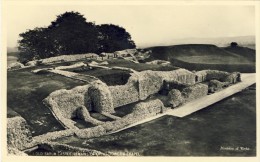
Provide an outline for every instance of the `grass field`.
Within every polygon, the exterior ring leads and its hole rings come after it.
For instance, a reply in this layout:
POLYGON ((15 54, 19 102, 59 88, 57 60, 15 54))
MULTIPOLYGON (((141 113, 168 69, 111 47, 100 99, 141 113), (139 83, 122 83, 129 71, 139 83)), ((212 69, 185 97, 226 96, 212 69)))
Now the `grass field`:
MULTIPOLYGON (((63 89, 70 89, 78 85, 82 85, 85 83, 75 80, 71 79, 58 75, 50 73, 48 74, 37 75, 30 72, 33 68, 25 69, 13 71, 9 71, 7 74, 8 83, 7 81, 7 103, 8 109, 13 110, 22 116, 27 121, 31 128, 33 135, 37 135, 49 132, 50 131, 54 131, 63 129, 62 127, 56 120, 51 113, 48 108, 44 106, 42 100, 48 96, 52 92, 56 90, 63 89)), ((11 113, 6 115, 8 116, 13 114, 11 113)), ((7 112, 12 112, 11 110, 7 112)))
POLYGON ((255 72, 255 50, 243 47, 231 48, 220 48, 216 46, 212 45, 198 44, 189 44, 185 45, 165 46, 147 48, 147 50, 152 50, 151 57, 146 61, 152 61, 150 60, 158 59, 170 61, 172 65, 188 69, 189 70, 197 70, 210 69, 228 71, 233 72, 231 71, 250 72, 255 72))
POLYGON ((202 63, 211 64, 231 64, 229 65, 236 64, 250 64, 251 62, 240 57, 236 57, 228 56, 224 57, 214 56, 178 56, 180 57, 176 57, 176 59, 190 63, 195 63, 204 64, 202 63))

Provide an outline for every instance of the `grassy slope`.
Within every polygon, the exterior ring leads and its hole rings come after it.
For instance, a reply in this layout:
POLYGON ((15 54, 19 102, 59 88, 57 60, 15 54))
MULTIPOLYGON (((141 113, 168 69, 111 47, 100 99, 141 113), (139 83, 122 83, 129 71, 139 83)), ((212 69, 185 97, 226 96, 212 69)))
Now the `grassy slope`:
POLYGON ((171 61, 174 65, 186 68, 190 70, 214 69, 221 70, 233 71, 252 72, 255 70, 254 66, 256 65, 252 62, 250 57, 246 57, 246 55, 239 54, 230 52, 224 49, 218 47, 214 45, 196 44, 188 44, 186 45, 164 46, 147 48, 147 50, 152 50, 150 60, 159 59, 171 61))
POLYGON ((249 49, 251 48, 236 46, 238 47, 228 47, 222 48, 225 50, 230 52, 235 53, 243 57, 245 57, 249 59, 250 61, 255 62, 256 58, 256 51, 253 49, 249 49))
MULTIPOLYGON (((11 109, 18 113, 27 120, 28 124, 30 125, 33 132, 33 135, 37 135, 49 132, 50 131, 61 130, 62 128, 60 124, 55 120, 48 108, 44 106, 42 100, 48 96, 52 92, 59 89, 69 89, 74 87, 85 83, 78 81, 63 77, 58 75, 52 74, 48 74, 36 75, 30 72, 31 68, 29 69, 25 69, 14 71, 9 71, 7 74, 8 83, 7 81, 7 101, 8 109, 11 109)), ((14 113, 10 113, 6 116, 12 116, 14 113)), ((11 110, 7 112, 12 112, 11 110)))

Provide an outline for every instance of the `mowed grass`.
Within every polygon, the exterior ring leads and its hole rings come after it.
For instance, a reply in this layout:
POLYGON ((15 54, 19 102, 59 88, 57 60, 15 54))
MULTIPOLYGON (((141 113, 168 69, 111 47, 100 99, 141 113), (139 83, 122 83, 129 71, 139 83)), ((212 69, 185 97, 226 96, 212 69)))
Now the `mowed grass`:
POLYGON ((107 60, 109 64, 106 66, 110 67, 117 66, 121 67, 125 67, 133 69, 137 71, 151 70, 156 71, 166 71, 175 70, 179 68, 172 65, 157 65, 141 63, 135 63, 127 60, 121 59, 113 59, 111 60, 107 60))
MULTIPOLYGON (((58 75, 50 73, 46 74, 37 75, 30 72, 33 68, 27 68, 29 69, 24 69, 13 71, 8 71, 7 76, 7 103, 8 109, 13 110, 19 114, 24 118, 25 118, 31 128, 33 135, 38 135, 49 132, 53 131, 62 130, 62 126, 58 123, 51 113, 49 109, 43 104, 42 100, 46 98, 50 93, 56 90, 63 89, 70 89, 76 86, 86 84, 83 82, 79 81, 68 78, 58 75)), ((7 115, 7 117, 13 116, 13 112, 7 115)), ((12 112, 11 110, 7 112, 12 112)))
POLYGON ((227 56, 226 57, 220 56, 203 55, 201 56, 182 56, 176 57, 176 59, 190 63, 198 63, 215 64, 251 64, 251 62, 241 57, 227 56))

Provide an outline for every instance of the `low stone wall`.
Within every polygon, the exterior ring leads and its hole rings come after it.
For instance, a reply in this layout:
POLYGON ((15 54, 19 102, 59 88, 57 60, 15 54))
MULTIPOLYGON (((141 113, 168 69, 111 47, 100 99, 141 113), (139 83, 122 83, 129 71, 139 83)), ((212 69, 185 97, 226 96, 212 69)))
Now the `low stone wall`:
POLYGON ((146 118, 147 117, 155 116, 159 113, 161 113, 164 107, 163 103, 158 99, 154 99, 156 100, 151 100, 143 102, 136 104, 131 113, 117 120, 113 121, 105 122, 105 123, 95 127, 78 130, 75 131, 75 134, 80 138, 89 138, 98 137, 125 127, 128 125, 132 124, 146 118))
POLYGON ((166 83, 176 83, 188 85, 192 85, 195 84, 195 74, 187 70, 183 69, 176 69, 178 70, 168 71, 153 71, 147 70, 149 71, 143 71, 139 73, 138 72, 139 80, 139 91, 140 99, 143 100, 147 98, 147 97, 160 91, 166 83))
POLYGON ((220 90, 225 87, 229 86, 230 83, 228 82, 221 82, 217 80, 211 80, 210 82, 209 80, 208 89, 209 93, 212 93, 220 90))
MULTIPOLYGON (((14 148, 19 149, 17 150, 22 150, 28 146, 26 145, 32 141, 32 135, 27 124, 26 120, 20 116, 15 116, 17 117, 7 118, 7 147, 14 148)), ((11 148, 10 150, 12 150, 11 148)), ((10 153, 12 153, 11 151, 10 153)))
POLYGON ((146 62, 146 64, 159 65, 168 65, 172 64, 168 61, 162 60, 152 60, 154 61, 146 62))
POLYGON ((157 71, 158 74, 164 81, 169 82, 176 82, 176 81, 182 84, 191 85, 195 84, 195 74, 185 69, 176 69, 178 70, 168 71, 157 71))
POLYGON ((181 92, 177 89, 173 89, 169 92, 168 97, 168 102, 166 103, 168 107, 174 108, 184 103, 185 101, 185 99, 183 97, 181 92))
POLYGON ((88 90, 88 96, 90 97, 92 109, 100 113, 105 112, 110 113, 114 113, 114 109, 113 100, 110 89, 109 88, 106 84, 101 81, 98 81, 91 83, 88 90))
POLYGON ((207 70, 205 70, 201 71, 195 72, 196 78, 195 76, 195 80, 198 84, 199 83, 203 82, 207 80, 207 70))
POLYGON ((113 104, 115 108, 118 107, 129 104, 135 102, 139 101, 139 95, 138 80, 137 76, 135 74, 131 74, 131 76, 128 81, 125 85, 111 86, 109 86, 109 89, 111 93, 113 100, 113 104))
POLYGON ((232 84, 237 82, 241 81, 240 74, 239 72, 235 72, 231 73, 222 71, 214 70, 201 70, 203 71, 199 71, 195 73, 196 77, 196 82, 201 82, 213 80, 217 80, 223 82, 228 82, 232 84))
POLYGON ((140 100, 144 100, 149 96, 158 92, 162 87, 163 83, 163 79, 159 74, 158 72, 147 70, 149 71, 144 71, 139 73, 138 75, 139 89, 139 94, 140 100))
POLYGON ((182 96, 184 97, 185 101, 186 102, 190 102, 188 101, 194 100, 198 98, 200 98, 207 95, 208 93, 208 85, 199 83, 185 88, 184 88, 182 92, 182 96))
POLYGON ((241 81, 241 74, 238 72, 234 72, 232 73, 223 80, 224 82, 228 82, 232 84, 236 83, 241 81))
MULTIPOLYGON (((63 89, 52 92, 47 98, 43 100, 44 102, 49 108, 57 120, 66 128, 74 129, 78 128, 74 125, 74 122, 70 119, 77 116, 77 109, 82 106, 89 105, 90 105, 90 99, 88 95, 86 95, 88 91, 89 85, 85 85, 83 86, 79 86, 74 88, 70 90, 63 89)), ((90 111, 90 107, 86 107, 89 109, 90 111)))
POLYGON ((89 112, 85 106, 80 106, 77 110, 77 116, 80 120, 81 119, 86 122, 92 123, 94 125, 98 125, 102 123, 104 123, 92 117, 91 116, 89 112))
POLYGON ((129 114, 118 120, 110 122, 107 122, 102 125, 108 133, 111 132, 121 129, 129 125, 139 121, 148 117, 154 116, 163 111, 164 106, 162 102, 158 99, 154 99, 156 100, 150 100, 143 102, 137 103, 133 109, 133 111, 129 114))
POLYGON ((98 55, 94 53, 90 53, 86 54, 78 54, 68 55, 64 55, 53 57, 48 58, 39 60, 40 61, 42 62, 40 63, 47 64, 48 64, 60 62, 66 62, 75 61, 83 59, 90 58, 97 59, 98 55))
POLYGON ((14 70, 26 67, 21 63, 17 62, 13 62, 15 63, 11 63, 7 68, 9 70, 14 70))

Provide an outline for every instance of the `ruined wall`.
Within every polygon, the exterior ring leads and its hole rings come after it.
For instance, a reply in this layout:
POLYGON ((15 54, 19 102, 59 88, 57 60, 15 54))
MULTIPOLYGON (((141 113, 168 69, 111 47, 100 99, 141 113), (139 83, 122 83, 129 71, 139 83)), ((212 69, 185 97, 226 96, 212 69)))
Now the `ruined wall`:
POLYGON ((161 76, 157 75, 160 73, 152 71, 148 70, 149 71, 145 71, 138 73, 139 90, 139 94, 140 100, 144 100, 149 96, 158 92, 161 88, 163 84, 163 80, 161 76))
POLYGON ((228 82, 232 84, 236 83, 241 81, 241 74, 238 72, 234 72, 232 73, 226 77, 223 81, 226 82, 228 82))
POLYGON ((201 82, 213 80, 217 80, 223 82, 228 82, 232 84, 236 83, 241 81, 241 77, 239 72, 235 72, 231 73, 222 71, 214 70, 203 70, 195 73, 196 77, 196 82, 201 82))
POLYGON ((231 83, 227 82, 221 82, 217 80, 211 80, 210 82, 209 80, 208 89, 209 93, 213 93, 213 92, 221 90, 222 88, 227 86, 231 83))
POLYGON ((139 121, 148 117, 154 116, 158 114, 159 113, 161 113, 164 107, 162 102, 158 99, 153 99, 155 100, 144 101, 146 102, 141 102, 135 105, 133 109, 132 113, 129 114, 117 120, 113 121, 109 121, 95 127, 78 130, 75 133, 78 137, 83 138, 89 138, 98 137, 106 134, 107 133, 115 131, 123 128, 129 125, 139 121))
POLYGON ((183 89, 182 94, 183 98, 184 96, 185 102, 186 102, 197 99, 198 98, 200 98, 207 95, 208 93, 208 85, 199 83, 194 85, 193 85, 183 89))
POLYGON ((203 82, 207 80, 207 70, 205 70, 201 71, 195 72, 196 78, 195 76, 195 80, 198 84, 199 83, 203 82))
POLYGON ((113 86, 109 86, 109 89, 111 93, 113 99, 113 103, 114 107, 118 107, 129 104, 135 102, 139 101, 139 97, 138 84, 137 80, 138 80, 137 76, 134 74, 130 74, 132 75, 129 79, 127 83, 125 85, 113 86))
POLYGON ((158 74, 164 81, 169 82, 176 82, 176 81, 182 84, 192 85, 195 84, 195 74, 185 69, 176 69, 178 70, 168 71, 157 71, 158 74))
POLYGON ((78 107, 88 104, 90 99, 88 95, 85 95, 88 90, 89 86, 90 85, 84 85, 86 86, 81 86, 74 88, 70 90, 63 89, 52 92, 44 101, 50 105, 51 106, 53 106, 52 102, 55 102, 58 105, 56 105, 60 111, 62 115, 66 118, 72 118, 76 116, 76 111, 78 107), (51 99, 52 101, 51 103, 50 101, 51 99))
POLYGON ((96 81, 92 83, 91 83, 89 88, 88 90, 88 94, 90 98, 91 102, 92 109, 97 112, 102 112, 113 113, 114 111, 113 99, 111 93, 110 89, 109 88, 106 84, 101 81, 96 81))
POLYGON ((107 131, 105 132, 110 132, 118 130, 123 128, 129 125, 144 119, 148 117, 154 116, 163 111, 164 106, 162 102, 158 99, 152 99, 154 100, 150 100, 138 103, 134 107, 132 112, 122 118, 115 121, 107 122, 102 125, 102 127, 107 131))
MULTIPOLYGON (((90 105, 90 99, 88 95, 87 94, 89 86, 90 85, 86 85, 82 86, 79 86, 74 88, 70 90, 63 89, 52 92, 47 98, 43 100, 44 104, 46 104, 51 111, 54 116, 65 128, 76 129, 78 128, 74 125, 74 122, 70 119, 77 116, 77 109, 82 106, 87 105, 85 106, 90 105)), ((90 111, 90 106, 86 108, 90 111)))
MULTIPOLYGON (((114 113, 114 108, 118 107, 139 101, 147 99, 149 96, 154 94, 161 90, 165 82, 183 84, 188 86, 195 84, 195 74, 187 70, 183 69, 179 69, 172 71, 151 71, 151 70, 139 72, 132 71, 131 76, 128 81, 125 85, 112 86, 108 86, 100 80, 91 82, 91 83, 85 86, 81 86, 74 88, 70 90, 59 90, 52 93, 44 100, 46 104, 50 109, 56 118, 65 128, 74 129, 78 129, 74 124, 76 123, 70 119, 75 117, 79 117, 86 121, 93 123, 94 125, 103 124, 93 119, 88 115, 86 110, 91 111, 93 110, 97 112, 104 113, 114 113)), ((172 105, 177 105, 181 103, 176 103, 172 105)))
POLYGON ((199 71, 195 73, 198 79, 197 79, 198 81, 196 82, 201 82, 213 80, 216 79, 214 80, 224 81, 226 77, 227 77, 231 74, 230 73, 222 71, 214 70, 201 70, 203 71, 199 71))
POLYGON ((15 148, 19 150, 22 150, 26 148, 26 145, 32 141, 32 136, 28 126, 26 120, 20 116, 15 116, 17 117, 7 118, 7 146, 11 148, 15 148))
POLYGON ((95 59, 99 56, 98 55, 93 53, 90 53, 86 54, 82 54, 68 55, 64 55, 53 57, 48 58, 39 60, 44 64, 48 64, 58 62, 64 62, 75 61, 87 58, 91 58, 95 59))
POLYGON ((185 99, 183 97, 181 92, 177 89, 172 89, 169 93, 167 97, 168 97, 167 106, 174 108, 184 103, 185 101, 185 99))
POLYGON ((9 70, 14 70, 22 68, 24 68, 24 65, 23 64, 18 62, 13 62, 15 63, 11 63, 7 68, 9 70))
POLYGON ((158 92, 164 87, 165 83, 172 83, 176 84, 176 83, 188 85, 192 85, 195 84, 195 75, 191 72, 187 70, 183 69, 176 69, 178 70, 168 71, 150 71, 152 70, 144 71, 138 73, 139 79, 139 91, 140 99, 143 100, 147 98, 149 96, 158 92))

